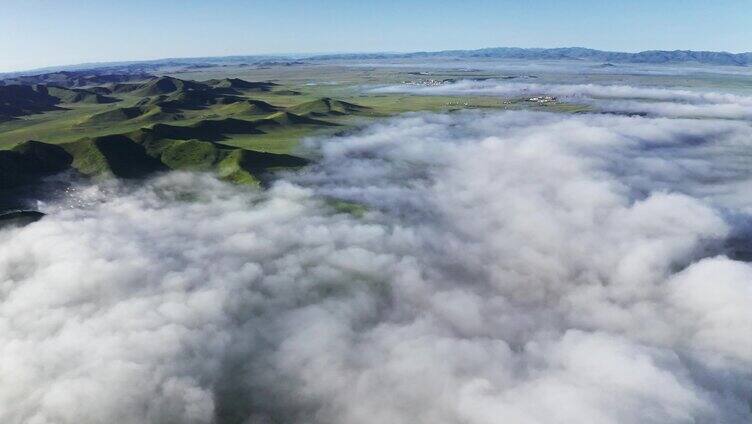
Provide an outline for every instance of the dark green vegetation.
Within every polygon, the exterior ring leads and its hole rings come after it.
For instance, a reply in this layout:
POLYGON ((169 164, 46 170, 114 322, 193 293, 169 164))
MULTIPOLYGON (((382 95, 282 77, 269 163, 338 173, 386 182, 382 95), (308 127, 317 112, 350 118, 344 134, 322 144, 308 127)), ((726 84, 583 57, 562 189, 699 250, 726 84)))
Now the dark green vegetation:
POLYGON ((204 82, 208 85, 214 88, 214 89, 224 91, 231 94, 239 94, 244 91, 263 92, 268 92, 279 85, 271 82, 251 82, 236 78, 225 78, 221 79, 212 79, 204 82))
POLYGON ((74 89, 54 86, 36 85, 6 85, 0 87, 0 121, 9 120, 23 116, 61 109, 60 104, 86 103, 97 104, 113 103, 120 100, 102 94, 104 90, 96 90, 74 89))
POLYGON ((8 86, 0 86, 0 121, 12 119, 16 117, 48 111, 56 110, 59 100, 45 92, 36 91, 33 86, 21 85, 12 85, 8 86))
POLYGON ((0 186, 10 187, 35 181, 49 174, 69 169, 80 175, 99 178, 105 176, 133 178, 171 169, 213 172, 221 178, 239 183, 256 184, 274 169, 304 166, 307 161, 290 153, 306 155, 299 147, 300 139, 313 135, 336 134, 378 118, 409 111, 449 111, 461 108, 508 107, 501 100, 487 97, 466 98, 396 94, 372 94, 363 90, 363 84, 397 82, 404 78, 412 79, 423 78, 422 73, 406 72, 387 74, 369 69, 348 71, 312 68, 273 67, 253 70, 242 68, 239 74, 224 70, 184 70, 180 74, 157 77, 140 73, 120 74, 94 70, 14 77, 0 83, 0 113, 6 121, 0 123, 0 150, 0 186), (333 76, 343 77, 344 81, 330 82, 333 76))
POLYGON ((367 112, 369 108, 350 103, 329 98, 320 99, 300 104, 289 109, 292 112, 300 115, 307 116, 323 117, 328 116, 338 116, 363 113, 367 112))
POLYGON ((367 207, 361 204, 357 203, 334 198, 331 198, 326 200, 329 205, 335 212, 348 214, 358 218, 363 217, 368 211, 367 207))
MULTIPOLYGON (((379 118, 412 111, 451 111, 470 108, 530 108, 525 102, 512 103, 493 97, 429 96, 372 93, 367 89, 375 84, 393 84, 405 81, 419 82, 426 78, 489 77, 473 70, 462 74, 436 74, 378 69, 294 66, 272 66, 254 69, 243 67, 234 70, 213 68, 183 69, 180 73, 158 77, 136 72, 119 74, 106 70, 63 72, 34 76, 22 76, 0 81, 0 210, 14 210, 19 214, 6 216, 6 223, 30 223, 42 216, 29 211, 19 212, 32 204, 26 201, 64 187, 69 178, 44 178, 63 171, 88 178, 138 178, 162 171, 181 170, 213 173, 223 180, 254 186, 262 184, 278 170, 301 167, 308 163, 306 156, 316 156, 316 152, 306 152, 298 142, 305 137, 343 133, 379 118)), ((337 199, 326 199, 334 211, 359 217, 368 212, 362 205, 337 199)), ((572 106, 556 105, 560 109, 572 106)))
POLYGON ((65 170, 72 164, 73 158, 63 147, 34 141, 27 141, 16 146, 10 150, 0 151, 0 188, 6 188, 32 182, 44 176, 65 170))
POLYGON ((47 175, 70 169, 83 176, 136 178, 171 169, 215 172, 220 178, 243 184, 256 184, 271 170, 304 166, 308 160, 288 154, 291 144, 283 142, 265 149, 255 149, 238 142, 238 138, 266 137, 268 143, 280 134, 296 138, 320 130, 340 128, 344 124, 324 119, 366 114, 370 108, 328 98, 304 100, 291 105, 287 94, 278 94, 280 85, 269 82, 252 82, 235 78, 211 79, 201 82, 167 76, 146 78, 142 82, 109 74, 105 83, 99 83, 101 77, 75 77, 62 73, 50 76, 28 77, 29 84, 22 85, 18 79, 7 85, 0 85, 1 112, 10 122, 0 127, 0 144, 12 148, 0 151, 0 187, 13 187, 34 182, 47 175), (48 80, 60 85, 42 85, 48 80), (282 102, 277 105, 270 98, 282 102))
POLYGON ((84 87, 144 80, 152 77, 151 75, 139 72, 119 73, 112 73, 95 69, 84 71, 62 71, 37 75, 23 76, 17 76, 0 80, 0 85, 37 85, 37 84, 69 88, 78 87, 84 87))
POLYGON ((91 90, 38 85, 34 88, 40 92, 56 98, 58 103, 85 103, 98 104, 113 103, 119 101, 118 99, 104 95, 110 93, 109 89, 102 87, 91 90))
MULTIPOLYGON (((103 70, 64 72, 7 79, 0 84, 0 115, 6 119, 0 123, 0 149, 11 149, 28 141, 59 146, 70 158, 70 168, 89 176, 136 177, 160 170, 177 169, 209 171, 229 180, 256 184, 260 174, 271 168, 302 165, 303 160, 291 160, 293 151, 303 154, 298 145, 302 138, 313 135, 335 134, 377 118, 409 111, 449 111, 462 108, 495 108, 518 107, 491 97, 462 98, 443 96, 421 96, 402 94, 371 94, 363 90, 363 84, 396 82, 423 78, 423 73, 330 68, 273 67, 268 69, 240 69, 240 73, 224 70, 185 70, 180 74, 157 77, 141 73, 119 74, 103 70), (259 156, 258 151, 283 157, 259 156), (332 83, 331 77, 344 78, 332 83)), ((9 166, 3 184, 18 184, 23 178, 11 177, 24 168, 32 180, 45 173, 27 171, 34 167, 25 162, 24 166, 9 166)))
POLYGON ((216 172, 221 178, 240 183, 257 184, 261 176, 272 169, 299 167, 307 164, 307 160, 295 156, 251 151, 207 141, 168 139, 156 134, 152 130, 147 129, 129 134, 110 135, 55 145, 36 141, 26 141, 9 150, 0 151, 0 188, 8 188, 35 182, 42 177, 66 170, 72 169, 85 176, 98 177, 114 176, 124 178, 139 178, 154 172, 174 169, 216 172))
POLYGON ((43 213, 37 211, 27 210, 12 210, 0 213, 0 229, 7 227, 15 227, 27 225, 33 222, 40 220, 44 215, 43 213))

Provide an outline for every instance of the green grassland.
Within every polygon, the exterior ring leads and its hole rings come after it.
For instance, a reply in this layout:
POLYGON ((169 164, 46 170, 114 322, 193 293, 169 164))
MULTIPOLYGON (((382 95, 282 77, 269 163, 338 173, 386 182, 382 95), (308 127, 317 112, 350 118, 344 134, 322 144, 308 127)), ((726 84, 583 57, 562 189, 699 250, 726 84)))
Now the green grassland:
MULTIPOLYGON (((512 109, 531 106, 510 103, 494 97, 424 96, 397 94, 373 94, 363 88, 369 84, 385 84, 421 78, 410 73, 381 69, 307 66, 302 69, 297 67, 276 67, 272 69, 228 69, 186 72, 150 81, 107 85, 110 94, 95 95, 105 100, 100 103, 85 90, 69 91, 63 101, 77 95, 87 100, 74 103, 62 103, 59 110, 29 115, 0 123, 0 148, 8 148, 27 140, 37 140, 52 143, 62 143, 114 134, 122 134, 164 123, 174 126, 194 127, 202 122, 231 118, 258 122, 280 112, 316 119, 319 123, 305 123, 290 119, 252 134, 245 132, 223 134, 223 144, 244 148, 287 154, 295 150, 299 140, 307 136, 332 133, 354 125, 361 125, 375 119, 411 111, 447 111, 472 108, 489 108, 512 109), (201 80, 211 84, 211 90, 199 89, 201 80), (248 81, 271 81, 274 85, 248 81)), ((556 104, 545 106, 558 111, 579 111, 582 107, 556 104)), ((457 78, 456 72, 437 77, 457 78)), ((483 77, 478 72, 462 76, 483 77)))
MULTIPOLYGON (((378 94, 369 89, 377 85, 424 79, 421 73, 375 68, 305 67, 301 68, 196 70, 157 78, 145 76, 141 79, 117 81, 66 88, 40 85, 6 88, 6 96, 12 96, 5 119, 0 120, 0 157, 6 163, 22 160, 24 166, 10 169, 10 181, 17 181, 17 171, 42 176, 47 149, 39 147, 29 153, 23 150, 30 140, 61 147, 71 166, 82 174, 92 176, 138 177, 158 170, 175 169, 211 171, 228 181, 257 185, 265 172, 279 168, 301 166, 306 160, 290 154, 314 157, 316 153, 303 151, 300 141, 307 137, 342 133, 382 118, 412 111, 452 111, 464 109, 534 109, 564 112, 586 111, 582 106, 556 103, 536 106, 520 99, 512 100, 486 96, 424 96, 404 94, 378 94)), ((449 73, 431 78, 484 77, 483 73, 449 73)))

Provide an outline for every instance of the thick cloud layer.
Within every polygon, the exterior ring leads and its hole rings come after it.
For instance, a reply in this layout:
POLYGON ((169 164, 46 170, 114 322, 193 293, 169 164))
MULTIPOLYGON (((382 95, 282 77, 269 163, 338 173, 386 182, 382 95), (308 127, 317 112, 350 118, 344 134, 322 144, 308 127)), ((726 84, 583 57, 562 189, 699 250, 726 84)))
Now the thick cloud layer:
POLYGON ((241 423, 302 422, 325 423, 748 423, 752 385, 752 264, 732 259, 744 254, 752 207, 751 172, 744 154, 751 147, 752 127, 745 122, 510 112, 485 114, 410 115, 372 126, 353 136, 320 141, 322 162, 305 172, 285 177, 266 193, 250 192, 195 174, 171 174, 137 185, 81 185, 69 198, 46 206, 49 215, 38 223, 0 233, 0 421, 11 423, 241 423), (362 203, 368 211, 360 218, 335 211, 325 199, 331 197, 362 203))
POLYGON ((381 87, 374 91, 384 93, 407 92, 428 95, 494 95, 506 98, 531 97, 544 95, 555 96, 561 100, 590 104, 599 111, 632 114, 646 114, 650 116, 695 118, 752 119, 752 97, 735 94, 682 89, 671 89, 651 87, 639 87, 626 85, 570 84, 550 84, 524 83, 493 80, 463 80, 458 82, 434 86, 404 85, 381 87))

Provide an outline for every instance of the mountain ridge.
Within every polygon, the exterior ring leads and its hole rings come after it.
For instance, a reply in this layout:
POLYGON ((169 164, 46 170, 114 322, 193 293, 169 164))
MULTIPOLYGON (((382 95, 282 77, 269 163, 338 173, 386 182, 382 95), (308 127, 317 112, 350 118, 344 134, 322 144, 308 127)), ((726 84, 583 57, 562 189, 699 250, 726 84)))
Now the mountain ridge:
POLYGON ((697 63, 717 65, 746 66, 752 65, 752 52, 734 53, 722 51, 668 50, 649 50, 633 53, 613 51, 605 51, 580 47, 542 48, 492 47, 472 50, 457 50, 425 51, 405 53, 351 53, 311 56, 309 60, 323 61, 334 60, 369 60, 392 59, 429 58, 479 58, 546 60, 571 60, 601 62, 659 64, 676 63, 697 63))
POLYGON ((714 65, 752 66, 752 51, 735 53, 724 51, 690 50, 663 50, 657 49, 634 52, 626 52, 603 50, 579 47, 533 48, 507 47, 488 47, 477 49, 464 49, 429 51, 395 52, 365 52, 313 54, 267 55, 240 55, 186 58, 171 58, 137 61, 85 63, 74 65, 53 66, 17 71, 0 73, 0 81, 49 74, 74 74, 86 71, 100 70, 103 78, 115 74, 137 74, 146 75, 164 67, 223 66, 264 64, 266 59, 273 58, 283 60, 305 61, 352 60, 375 60, 382 59, 446 57, 469 58, 525 59, 536 60, 588 60, 621 63, 665 64, 670 63, 698 63, 714 65))

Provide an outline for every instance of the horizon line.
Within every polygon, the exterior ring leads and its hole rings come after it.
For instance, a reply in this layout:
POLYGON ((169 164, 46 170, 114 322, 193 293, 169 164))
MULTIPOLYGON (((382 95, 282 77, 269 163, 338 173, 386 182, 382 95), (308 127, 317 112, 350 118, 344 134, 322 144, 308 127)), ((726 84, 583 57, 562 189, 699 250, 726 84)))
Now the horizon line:
POLYGON ((177 60, 217 59, 239 57, 288 57, 298 59, 313 59, 318 56, 326 56, 370 54, 398 55, 424 53, 459 52, 469 52, 494 49, 545 50, 574 49, 584 49, 603 53, 626 54, 636 54, 654 52, 682 52, 705 53, 727 54, 736 56, 741 55, 751 55, 752 51, 733 52, 725 50, 662 49, 653 49, 632 51, 604 50, 579 46, 538 47, 489 46, 487 47, 459 49, 423 50, 390 51, 380 50, 337 51, 272 53, 254 53, 218 55, 174 56, 143 59, 105 60, 98 61, 79 62, 64 64, 56 64, 34 68, 6 71, 0 71, 0 76, 12 74, 35 73, 43 73, 48 70, 52 72, 64 72, 66 68, 85 67, 91 69, 102 67, 177 60))

